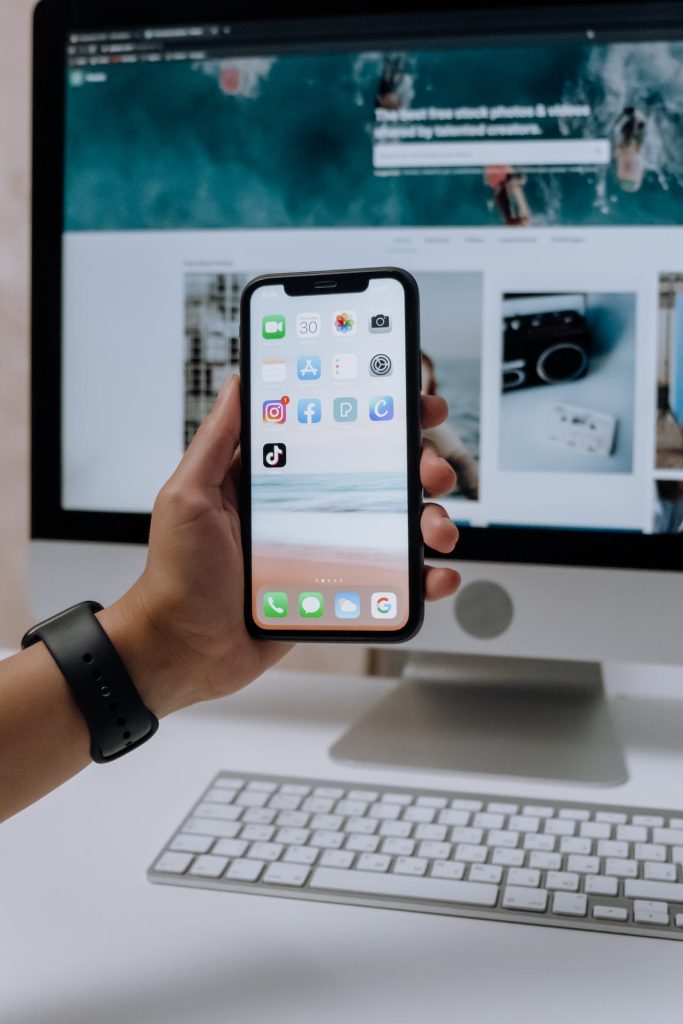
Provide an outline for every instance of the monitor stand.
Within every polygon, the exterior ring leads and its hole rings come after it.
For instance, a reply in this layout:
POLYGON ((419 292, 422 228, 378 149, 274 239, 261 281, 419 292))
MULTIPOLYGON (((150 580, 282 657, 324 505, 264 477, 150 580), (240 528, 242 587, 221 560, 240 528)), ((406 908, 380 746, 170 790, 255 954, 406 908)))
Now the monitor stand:
POLYGON ((622 750, 611 720, 603 686, 601 669, 597 663, 487 657, 427 655, 398 655, 403 661, 398 686, 333 745, 331 755, 337 761, 428 770, 509 776, 607 786, 622 784, 629 778, 622 750))

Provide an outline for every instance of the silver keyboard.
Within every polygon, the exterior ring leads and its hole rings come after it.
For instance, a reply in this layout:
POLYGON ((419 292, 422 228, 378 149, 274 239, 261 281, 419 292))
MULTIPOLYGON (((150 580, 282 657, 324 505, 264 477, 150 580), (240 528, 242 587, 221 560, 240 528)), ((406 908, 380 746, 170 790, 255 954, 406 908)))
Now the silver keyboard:
POLYGON ((269 895, 683 940, 683 812, 490 796, 257 775, 220 773, 210 784, 147 872, 152 882, 269 895))

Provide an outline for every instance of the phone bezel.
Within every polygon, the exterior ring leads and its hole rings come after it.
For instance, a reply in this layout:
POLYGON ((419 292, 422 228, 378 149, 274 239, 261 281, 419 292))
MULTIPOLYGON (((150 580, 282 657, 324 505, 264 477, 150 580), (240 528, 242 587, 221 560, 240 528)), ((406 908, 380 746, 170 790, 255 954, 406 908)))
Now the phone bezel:
POLYGON ((261 275, 249 282, 242 293, 240 327, 241 413, 241 475, 240 506, 244 560, 244 614, 248 631, 255 637, 293 641, 394 643, 408 640, 418 632, 424 616, 424 594, 423 590, 424 552, 421 530, 422 490, 420 480, 421 433, 420 412, 420 392, 419 291, 414 278, 407 271, 394 267, 261 275), (256 622, 252 609, 251 460, 251 299, 256 290, 265 286, 282 285, 288 293, 304 296, 321 293, 315 282, 327 282, 326 293, 337 290, 341 293, 365 291, 372 278, 393 278, 403 286, 405 301, 406 413, 406 431, 408 486, 408 573, 409 615, 406 624, 396 629, 340 629, 320 628, 294 629, 290 627, 267 629, 256 622))

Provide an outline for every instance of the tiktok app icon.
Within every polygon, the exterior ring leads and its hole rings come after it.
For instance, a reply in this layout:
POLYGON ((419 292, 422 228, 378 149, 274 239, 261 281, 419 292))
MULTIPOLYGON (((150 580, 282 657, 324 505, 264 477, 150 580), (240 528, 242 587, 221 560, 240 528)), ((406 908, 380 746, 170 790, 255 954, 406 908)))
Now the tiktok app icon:
POLYGON ((264 445, 263 450, 263 465, 267 468, 283 468, 286 464, 287 455, 285 444, 269 443, 264 445))

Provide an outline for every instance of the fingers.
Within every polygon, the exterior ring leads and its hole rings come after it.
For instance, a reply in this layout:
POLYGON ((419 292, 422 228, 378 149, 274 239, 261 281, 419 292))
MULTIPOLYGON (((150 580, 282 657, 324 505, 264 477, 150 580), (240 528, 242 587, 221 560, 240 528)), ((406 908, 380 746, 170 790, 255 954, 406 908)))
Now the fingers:
POLYGON ((459 536, 458 530, 442 506, 430 503, 424 506, 421 518, 421 528, 424 541, 427 546, 440 553, 447 554, 453 551, 459 536))
POLYGON ((446 420, 448 416, 448 407, 447 403, 443 397, 434 395, 421 395, 421 416, 422 428, 425 430, 438 426, 446 420))
POLYGON ((457 479, 456 473, 447 461, 439 456, 433 446, 425 442, 420 463, 420 477, 423 488, 432 495, 447 494, 454 490, 457 479))
POLYGON ((229 471, 240 437, 240 399, 238 375, 233 375, 224 382, 212 411, 200 426, 176 472, 184 483, 198 485, 202 487, 220 487, 229 471))
POLYGON ((455 593, 460 585, 460 575, 454 570, 443 567, 428 567, 425 572, 425 596, 426 600, 431 601, 441 600, 455 593))

